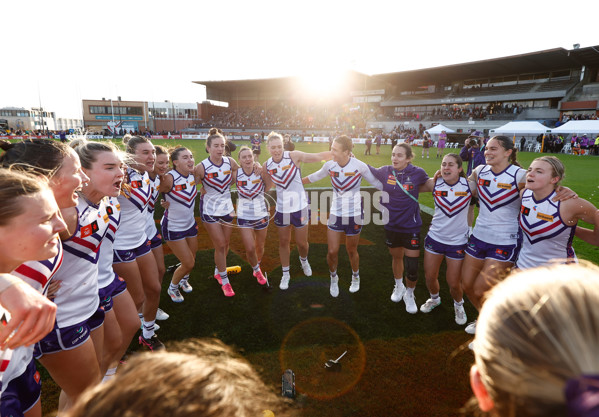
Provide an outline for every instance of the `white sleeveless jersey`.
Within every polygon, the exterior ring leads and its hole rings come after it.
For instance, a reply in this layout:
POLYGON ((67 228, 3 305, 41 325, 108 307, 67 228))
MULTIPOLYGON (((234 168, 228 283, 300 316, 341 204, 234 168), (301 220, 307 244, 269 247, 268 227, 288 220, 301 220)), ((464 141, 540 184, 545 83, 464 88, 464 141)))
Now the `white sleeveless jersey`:
MULTIPOLYGON (((64 253, 60 240, 58 246, 58 254, 54 257, 48 260, 42 261, 30 261, 20 265, 10 274, 20 278, 44 295, 47 293, 47 288, 57 270, 59 269, 62 263, 64 253)), ((33 357, 34 344, 30 346, 23 346, 11 351, 0 351, 0 380, 3 393, 9 382, 23 374, 33 357)), ((0 319, 4 320, 2 316, 4 312, 0 306, 0 319)))
POLYGON ((510 245, 517 244, 519 235, 518 217, 521 202, 518 188, 518 184, 523 182, 526 171, 514 165, 509 165, 505 170, 498 174, 493 173, 490 166, 486 165, 475 168, 478 178, 477 187, 480 206, 479 212, 473 232, 475 237, 487 243, 501 245, 510 245))
POLYGON ((152 192, 151 182, 147 173, 142 174, 131 168, 127 168, 127 176, 129 180, 128 185, 132 188, 124 194, 119 195, 118 200, 121 206, 121 223, 114 244, 114 249, 121 250, 129 250, 137 248, 146 242, 148 239, 145 232, 146 218, 144 213, 152 192))
POLYGON ((210 216, 224 216, 232 213, 234 209, 231 198, 230 187, 232 183, 232 171, 230 158, 224 156, 220 165, 215 165, 208 157, 200 163, 204 166, 204 177, 202 182, 206 193, 201 196, 202 202, 202 213, 210 216))
POLYGON ((74 325, 88 318, 95 312, 99 305, 98 288, 98 262, 100 245, 108 232, 110 224, 109 210, 106 199, 102 200, 97 206, 91 205, 80 196, 77 207, 78 217, 78 224, 75 234, 68 239, 63 241, 64 253, 64 258, 62 266, 57 272, 54 279, 62 281, 61 286, 56 295, 55 302, 57 306, 56 320, 59 327, 64 327, 74 325))
POLYGON ((431 238, 441 243, 448 245, 463 245, 467 243, 468 237, 468 223, 467 218, 472 194, 466 178, 460 177, 456 184, 449 184, 442 178, 438 178, 433 189, 433 194, 435 205, 435 212, 428 233, 431 238))
POLYGON ((168 219, 168 230, 178 232, 186 231, 195 225, 194 207, 197 194, 197 189, 193 173, 190 173, 187 177, 183 176, 176 170, 170 170, 167 174, 173 176, 173 188, 168 192, 164 193, 164 198, 170 205, 168 209, 164 212, 163 220, 168 219))
POLYGON ((552 260, 564 260, 568 258, 576 262, 576 256, 572 247, 572 243, 577 225, 566 225, 559 214, 560 202, 551 201, 555 195, 555 191, 541 201, 535 201, 532 190, 525 190, 522 197, 520 216, 520 226, 523 232, 523 241, 521 250, 516 264, 518 268, 523 269, 532 268, 547 264, 552 260))
POLYGON ((148 239, 150 240, 155 237, 158 232, 154 216, 155 212, 155 205, 157 202, 159 197, 159 193, 158 188, 160 184, 160 179, 158 175, 152 180, 150 177, 151 188, 151 192, 145 212, 146 222, 145 232, 148 239))
POLYGON ((256 220, 261 219, 269 215, 265 202, 264 195, 265 185, 260 175, 256 175, 253 171, 248 175, 244 172, 243 168, 239 167, 237 171, 237 177, 236 184, 238 193, 237 208, 237 217, 246 220, 256 220))
POLYGON ((308 176, 309 182, 314 182, 318 181, 326 176, 330 177, 334 192, 330 210, 330 214, 339 217, 354 217, 362 215, 363 211, 361 194, 360 193, 361 181, 363 177, 372 185, 379 186, 380 182, 374 177, 365 163, 353 157, 351 157, 346 165, 342 166, 337 162, 331 161, 327 161, 320 170, 308 176))
POLYGON ((308 200, 301 179, 301 172, 298 166, 295 165, 290 156, 290 151, 285 151, 281 159, 278 163, 274 161, 272 157, 268 159, 266 165, 267 171, 276 187, 277 198, 276 207, 276 211, 283 213, 292 213, 304 209, 308 204, 308 200))
POLYGON ((100 248, 100 253, 98 263, 98 286, 100 289, 106 287, 112 283, 115 277, 115 273, 112 266, 113 264, 113 246, 115 238, 120 222, 120 205, 118 202, 117 198, 108 198, 106 206, 106 211, 109 218, 108 229, 105 237, 102 241, 100 248))

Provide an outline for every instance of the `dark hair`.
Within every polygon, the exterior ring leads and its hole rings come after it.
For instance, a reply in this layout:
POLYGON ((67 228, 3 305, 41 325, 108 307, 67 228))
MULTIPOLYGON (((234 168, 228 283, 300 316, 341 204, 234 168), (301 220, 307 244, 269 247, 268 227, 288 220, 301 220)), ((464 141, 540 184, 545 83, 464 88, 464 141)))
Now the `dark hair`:
POLYGON ((344 151, 351 151, 353 147, 353 143, 351 139, 347 136, 346 135, 342 135, 335 138, 334 141, 340 145, 344 151))
POLYGON ((69 151, 66 145, 60 142, 46 139, 27 139, 20 142, 12 143, 4 140, 0 140, 0 148, 5 151, 0 157, 0 168, 17 167, 23 170, 32 172, 39 175, 43 175, 49 178, 53 176, 61 167, 69 151))
POLYGON ((400 147, 404 148, 406 156, 406 158, 411 159, 414 157, 414 154, 410 145, 404 142, 405 143, 401 143, 394 146, 396 147, 400 147))
POLYGON ((141 136, 133 136, 129 134, 126 134, 123 138, 123 142, 126 146, 126 152, 130 154, 134 154, 137 146, 142 143, 147 143, 152 144, 150 140, 148 138, 141 136))
POLYGON ((179 154, 184 151, 187 150, 189 151, 189 149, 185 147, 179 146, 178 146, 171 150, 170 155, 171 162, 174 167, 174 161, 178 160, 179 154))
POLYGON ((209 132, 209 135, 207 139, 206 147, 209 148, 211 145, 213 140, 219 138, 223 139, 226 145, 226 140, 221 130, 217 128, 211 128, 209 132))
POLYGON ((463 161, 461 157, 458 154, 454 153, 449 153, 444 156, 445 157, 452 157, 455 161, 459 168, 462 168, 461 172, 459 174, 460 177, 464 177, 465 178, 467 177, 463 169, 463 161))
POLYGON ((517 160, 517 150, 514 145, 511 138, 501 135, 491 137, 490 141, 494 139, 498 141, 501 147, 505 149, 506 151, 511 150, 512 152, 510 156, 510 163, 519 167, 521 167, 520 163, 517 160))

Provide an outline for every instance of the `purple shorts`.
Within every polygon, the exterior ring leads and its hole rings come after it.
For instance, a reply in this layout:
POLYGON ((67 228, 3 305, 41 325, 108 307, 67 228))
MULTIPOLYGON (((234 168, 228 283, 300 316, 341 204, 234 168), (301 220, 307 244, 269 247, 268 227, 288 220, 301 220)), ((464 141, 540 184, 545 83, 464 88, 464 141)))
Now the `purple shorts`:
POLYGON ((99 289, 100 307, 106 312, 112 310, 113 304, 113 298, 119 295, 124 292, 127 288, 126 282, 120 277, 115 273, 115 277, 113 281, 107 286, 99 289))
POLYGON ((151 251, 151 242, 152 241, 148 240, 137 248, 130 250, 114 250, 113 257, 113 263, 124 263, 133 262, 137 258, 145 255, 151 251))
POLYGON ((158 231, 152 239, 150 239, 150 246, 151 250, 152 250, 158 247, 162 246, 162 236, 158 231))
POLYGON ((401 247, 412 250, 420 250, 420 233, 403 233, 385 229, 386 245, 390 248, 394 248, 401 247))
POLYGON ((237 218, 237 223, 240 228, 251 228, 255 230, 261 230, 267 228, 269 224, 269 218, 270 217, 266 216, 265 217, 260 219, 254 220, 246 220, 241 218, 237 218))
POLYGON ((443 255, 451 259, 459 260, 463 260, 465 256, 465 252, 466 244, 460 245, 447 245, 439 242, 426 235, 424 245, 426 251, 433 254, 443 255))
POLYGON ((347 236, 351 236, 358 235, 361 233, 363 222, 363 216, 345 217, 338 217, 330 213, 328 221, 327 226, 330 230, 337 232, 343 232, 347 236))
POLYGON ((0 401, 0 416, 21 417, 37 403, 41 394, 41 378, 40 373, 36 370, 35 360, 32 358, 25 371, 19 376, 9 382, 1 396, 0 401))
POLYGON ((466 253, 474 258, 482 260, 487 259, 492 259, 504 262, 515 262, 518 256, 520 250, 521 244, 519 243, 512 245, 504 245, 490 244, 478 239, 472 235, 471 235, 466 248, 466 253))
POLYGON ((74 325, 62 328, 58 328, 56 321, 53 330, 35 345, 34 353, 34 357, 38 359, 45 354, 55 353, 61 351, 75 349, 86 341, 90 336, 91 332, 102 325, 104 320, 104 311, 100 305, 92 316, 81 322, 74 325))
POLYGON ((439 139, 437 147, 440 148, 445 148, 446 146, 446 142, 447 141, 439 139))
POLYGON ((310 206, 306 206, 305 208, 291 213, 282 213, 278 211, 275 212, 274 221, 275 225, 279 227, 286 227, 292 225, 297 228, 303 227, 307 225, 309 221, 311 213, 310 206))
POLYGON ((196 223, 191 227, 187 230, 183 231, 169 231, 168 226, 168 221, 165 217, 162 223, 162 234, 166 241, 176 241, 185 239, 189 237, 196 237, 198 233, 198 227, 196 223))

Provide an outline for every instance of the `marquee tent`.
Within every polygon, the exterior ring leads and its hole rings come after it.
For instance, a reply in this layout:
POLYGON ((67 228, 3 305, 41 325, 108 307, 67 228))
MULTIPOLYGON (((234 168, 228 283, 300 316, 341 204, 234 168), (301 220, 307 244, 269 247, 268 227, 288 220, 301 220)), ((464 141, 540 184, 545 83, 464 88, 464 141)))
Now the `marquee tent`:
POLYGON ((447 133, 454 133, 455 131, 444 126, 445 125, 439 124, 425 131, 432 135, 435 134, 439 134, 443 131, 445 131, 447 133))
POLYGON ((536 121, 517 121, 513 122, 510 122, 502 126, 495 129, 489 130, 493 134, 501 134, 524 135, 537 135, 545 133, 549 133, 550 129, 547 127, 536 121))
POLYGON ((586 134, 599 134, 599 120, 585 120, 577 121, 573 120, 575 121, 570 121, 558 127, 551 130, 552 133, 575 133, 579 135, 586 134))

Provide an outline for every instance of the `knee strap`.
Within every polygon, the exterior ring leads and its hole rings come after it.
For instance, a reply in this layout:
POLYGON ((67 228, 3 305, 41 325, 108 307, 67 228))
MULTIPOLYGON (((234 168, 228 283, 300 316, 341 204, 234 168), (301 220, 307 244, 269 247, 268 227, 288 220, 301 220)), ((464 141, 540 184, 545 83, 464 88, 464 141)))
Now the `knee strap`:
POLYGON ((418 264, 419 258, 417 257, 412 257, 404 256, 404 262, 406 277, 409 281, 416 282, 418 278, 418 264))

